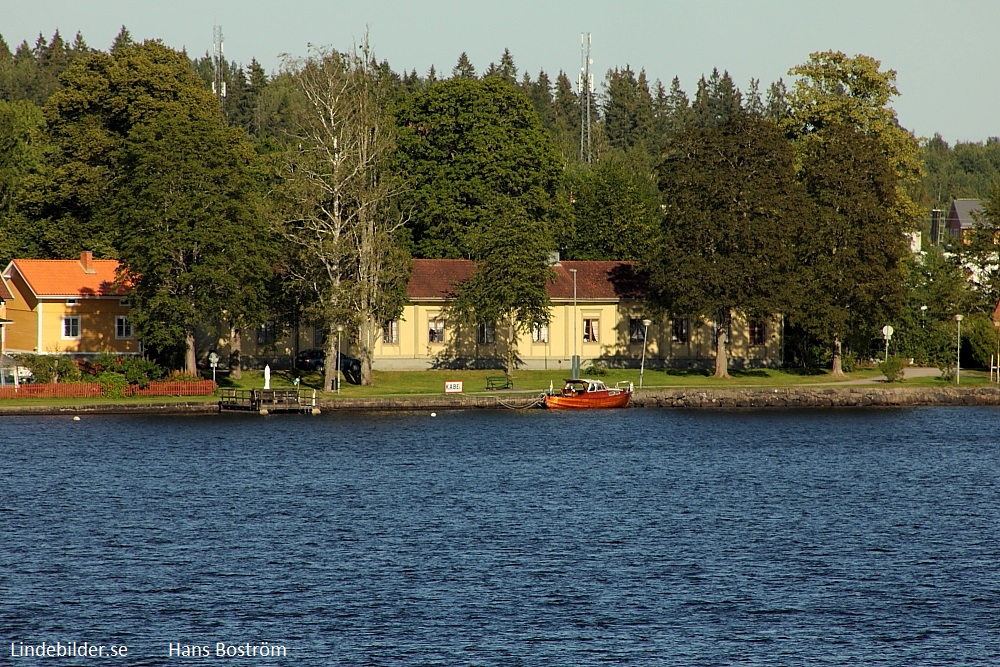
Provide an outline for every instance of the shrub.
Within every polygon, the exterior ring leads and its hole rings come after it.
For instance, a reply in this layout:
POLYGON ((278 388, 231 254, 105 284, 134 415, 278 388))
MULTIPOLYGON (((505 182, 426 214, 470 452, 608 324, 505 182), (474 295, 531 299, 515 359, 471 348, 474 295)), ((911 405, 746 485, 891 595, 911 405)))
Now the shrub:
POLYGON ((604 364, 598 362, 594 362, 584 370, 584 375, 597 376, 606 376, 608 373, 608 371, 604 364))
POLYGON ((33 381, 37 383, 74 382, 80 380, 82 376, 78 366, 73 358, 59 355, 40 355, 26 354, 17 356, 19 363, 31 370, 33 381))
POLYGON ((96 379, 102 385, 102 396, 112 398, 124 398, 126 389, 129 385, 124 375, 114 372, 107 371, 97 374, 96 379))
POLYGON ((905 360, 900 357, 893 356, 878 364, 879 369, 885 376, 888 382, 902 382, 904 378, 903 368, 904 370, 905 360))

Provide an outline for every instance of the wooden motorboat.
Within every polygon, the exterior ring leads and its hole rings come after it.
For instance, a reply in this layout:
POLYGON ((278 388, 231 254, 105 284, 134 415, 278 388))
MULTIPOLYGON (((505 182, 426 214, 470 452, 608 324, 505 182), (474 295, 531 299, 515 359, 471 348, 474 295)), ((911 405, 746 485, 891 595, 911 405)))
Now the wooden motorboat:
POLYGON ((622 408, 627 407, 630 401, 633 389, 631 383, 620 383, 614 387, 609 388, 602 381, 594 379, 567 379, 560 393, 550 392, 544 396, 545 407, 556 409, 579 409, 622 408))

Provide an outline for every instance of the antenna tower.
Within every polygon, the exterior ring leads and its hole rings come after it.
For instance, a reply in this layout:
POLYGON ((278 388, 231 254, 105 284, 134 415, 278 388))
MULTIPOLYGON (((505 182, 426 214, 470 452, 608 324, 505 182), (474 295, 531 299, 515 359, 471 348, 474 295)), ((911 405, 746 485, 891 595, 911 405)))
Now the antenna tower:
POLYGON ((581 33, 581 59, 582 65, 578 80, 578 87, 581 112, 580 159, 590 164, 592 155, 591 128, 591 110, 593 106, 593 95, 594 91, 593 76, 589 68, 593 64, 590 57, 591 33, 581 33))
POLYGON ((214 79, 212 83, 212 88, 213 92, 218 98, 221 106, 226 96, 225 65, 222 27, 216 24, 213 28, 213 41, 214 45, 213 60, 214 79))

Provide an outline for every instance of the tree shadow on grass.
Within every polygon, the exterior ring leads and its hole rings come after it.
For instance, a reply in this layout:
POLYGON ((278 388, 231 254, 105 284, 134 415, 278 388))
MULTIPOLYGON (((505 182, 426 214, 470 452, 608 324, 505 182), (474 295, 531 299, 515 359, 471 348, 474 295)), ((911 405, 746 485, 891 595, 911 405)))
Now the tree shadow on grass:
POLYGON ((676 377, 708 377, 712 375, 711 370, 700 368, 690 368, 686 369, 676 368, 668 368, 664 370, 666 375, 676 377))

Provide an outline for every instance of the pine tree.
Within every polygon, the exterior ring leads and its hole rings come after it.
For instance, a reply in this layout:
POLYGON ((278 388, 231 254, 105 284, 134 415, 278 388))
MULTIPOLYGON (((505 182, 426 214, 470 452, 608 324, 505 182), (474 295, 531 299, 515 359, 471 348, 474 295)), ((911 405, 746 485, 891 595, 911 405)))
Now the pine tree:
POLYGON ((452 78, 476 79, 477 77, 475 69, 468 57, 467 53, 463 51, 460 55, 458 60, 452 71, 452 78))

